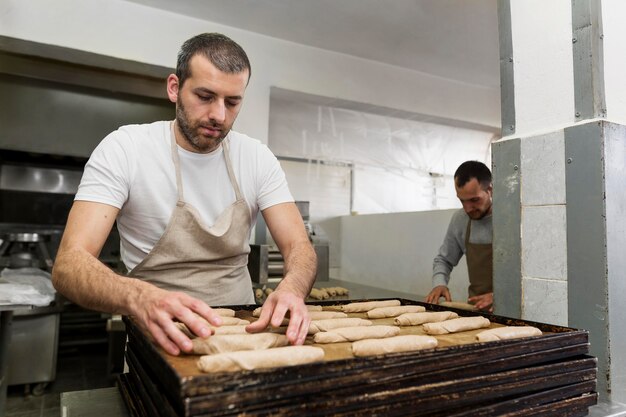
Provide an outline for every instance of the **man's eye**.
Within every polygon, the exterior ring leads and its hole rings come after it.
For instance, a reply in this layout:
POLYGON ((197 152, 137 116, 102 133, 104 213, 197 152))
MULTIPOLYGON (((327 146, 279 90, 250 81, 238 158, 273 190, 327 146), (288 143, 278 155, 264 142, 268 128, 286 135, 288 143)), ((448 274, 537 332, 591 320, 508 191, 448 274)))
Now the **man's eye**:
POLYGON ((230 107, 234 107, 238 105, 239 103, 239 101, 226 101, 226 105, 230 107))
POLYGON ((206 96, 198 95, 198 98, 202 101, 210 101, 212 98, 212 96, 206 96))

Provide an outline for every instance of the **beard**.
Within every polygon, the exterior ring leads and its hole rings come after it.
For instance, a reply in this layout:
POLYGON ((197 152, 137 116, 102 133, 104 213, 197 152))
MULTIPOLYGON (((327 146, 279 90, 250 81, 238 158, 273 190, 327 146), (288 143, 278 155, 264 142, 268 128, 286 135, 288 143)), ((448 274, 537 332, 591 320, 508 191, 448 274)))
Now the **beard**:
POLYGON ((482 210, 480 209, 467 213, 470 218, 474 220, 479 220, 485 217, 490 213, 491 205, 491 203, 486 209, 482 210))
POLYGON ((186 142, 194 149, 202 153, 207 153, 215 150, 228 134, 231 128, 227 128, 211 119, 207 122, 197 121, 192 121, 186 111, 181 99, 179 98, 177 102, 176 117, 176 121, 186 142), (207 128, 219 130, 219 135, 215 136, 209 136, 201 133, 201 128, 207 128))

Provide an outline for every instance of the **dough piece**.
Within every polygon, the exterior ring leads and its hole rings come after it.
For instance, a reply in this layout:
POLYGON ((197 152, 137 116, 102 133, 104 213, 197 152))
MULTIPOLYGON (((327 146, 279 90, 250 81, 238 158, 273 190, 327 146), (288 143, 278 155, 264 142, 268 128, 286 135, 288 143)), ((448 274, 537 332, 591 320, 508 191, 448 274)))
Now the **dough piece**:
POLYGON ((463 317, 436 323, 427 323, 423 324, 423 330, 428 334, 440 335, 443 334, 454 333, 471 330, 488 327, 490 326, 490 321, 484 317, 478 316, 473 317, 463 317))
POLYGON ((329 298, 330 296, 326 291, 322 289, 312 288, 310 292, 309 297, 314 299, 321 300, 329 298))
MULTIPOLYGON (((306 305, 308 311, 322 311, 323 309, 323 307, 319 305, 306 305)), ((262 309, 262 307, 258 307, 252 312, 253 317, 260 317, 262 309)))
POLYGON ((222 326, 243 325, 251 324, 250 323, 250 321, 241 319, 234 317, 225 317, 221 317, 222 322, 222 326))
POLYGON ((197 337, 184 323, 180 322, 174 322, 175 326, 189 338, 192 339, 197 337))
POLYGON ((356 341, 352 344, 352 352, 354 356, 360 356, 377 355, 398 352, 405 352, 426 349, 430 349, 436 347, 438 343, 436 338, 431 336, 409 335, 402 335, 383 339, 368 339, 356 341))
POLYGON ((259 288, 256 288, 254 291, 255 297, 256 299, 261 300, 263 298, 264 294, 263 290, 259 288))
POLYGON ((247 325, 233 325, 229 326, 212 327, 214 334, 215 335, 238 334, 245 334, 247 333, 245 329, 246 329, 247 325))
POLYGON ((192 352, 195 354, 212 354, 248 350, 261 350, 276 347, 286 346, 289 343, 287 337, 281 334, 273 333, 257 333, 255 334, 241 334, 219 335, 211 336, 207 338, 196 338, 192 340, 193 348, 192 352))
POLYGON ((350 295, 349 294, 349 290, 345 288, 341 287, 333 287, 333 288, 336 292, 338 296, 350 295))
POLYGON ((454 312, 448 311, 443 311, 439 312, 429 312, 407 313, 403 314, 399 316, 394 319, 394 324, 400 326, 411 326, 420 325, 426 323, 430 323, 439 322, 456 318, 458 318, 458 314, 454 312))
POLYGON ((347 313, 366 312, 376 308, 383 307, 400 306, 401 302, 398 300, 388 300, 384 301, 358 302, 342 305, 342 311, 347 313))
POLYGON ((323 287, 325 288, 321 288, 321 290, 325 291, 330 295, 328 296, 333 297, 337 295, 337 291, 332 287, 323 287))
POLYGON ((227 308, 212 308, 213 312, 214 312, 223 317, 234 317, 235 315, 235 310, 227 308))
POLYGON ((311 320, 318 320, 338 318, 347 318, 348 316, 346 313, 333 311, 313 311, 308 313, 311 320))
POLYGON ((537 328, 532 326, 507 326, 490 329, 481 332, 476 335, 476 341, 483 342, 512 339, 542 335, 542 331, 537 328))
POLYGON ((203 356, 198 360, 197 365, 200 371, 208 373, 219 372, 228 372, 244 370, 249 370, 287 366, 291 366, 322 361, 324 357, 324 351, 322 348, 310 346, 287 346, 272 349, 256 351, 245 351, 224 353, 220 354, 203 356))
MULTIPOLYGON (((212 331, 214 335, 237 334, 246 334, 246 330, 247 325, 243 324, 244 325, 227 325, 218 327, 210 326, 209 327, 212 331)), ((184 324, 180 322, 176 322, 175 325, 188 337, 193 339, 199 336, 193 334, 189 328, 184 324)))
POLYGON ((398 327, 394 326, 376 325, 371 326, 362 326, 338 328, 329 331, 319 332, 314 335, 314 343, 329 343, 350 342, 365 339, 374 339, 390 337, 399 335, 400 330, 398 327))
POLYGON ((315 334, 321 331, 328 331, 334 329, 345 327, 366 326, 371 326, 372 322, 371 321, 359 318, 336 318, 338 319, 333 319, 317 320, 311 321, 309 328, 308 334, 315 334))
POLYGON ((478 309, 472 304, 467 303, 463 302, 445 301, 438 304, 445 307, 455 308, 470 311, 478 311, 478 309))
POLYGON ((411 313, 424 312, 426 308, 422 306, 410 305, 404 306, 382 307, 375 308, 367 312, 367 317, 373 319, 395 317, 405 313, 411 313))
POLYGON ((266 288, 265 291, 264 290, 266 296, 269 296, 274 290, 271 288, 266 288))

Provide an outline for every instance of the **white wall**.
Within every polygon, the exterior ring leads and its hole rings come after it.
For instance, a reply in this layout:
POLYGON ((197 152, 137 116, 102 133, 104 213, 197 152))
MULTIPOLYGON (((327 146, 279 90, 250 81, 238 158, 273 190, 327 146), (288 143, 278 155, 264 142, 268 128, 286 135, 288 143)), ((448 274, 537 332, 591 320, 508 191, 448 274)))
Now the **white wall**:
POLYGON ((510 2, 514 68, 515 122, 515 136, 525 136, 537 132, 550 131, 556 126, 564 126, 575 122, 574 96, 571 8, 571 0, 526 0, 510 2))
MULTIPOLYGON (((339 249, 334 241, 336 234, 328 230, 331 241, 331 251, 338 251, 340 259, 340 270, 335 278, 390 290, 411 293, 423 298, 432 288, 432 269, 433 261, 442 243, 451 218, 455 210, 438 210, 433 211, 349 216, 340 217, 340 239, 339 249)), ((465 256, 453 271, 449 286, 454 300, 467 301, 467 288, 469 284, 465 256)))
POLYGON ((622 0, 603 0, 601 4, 603 37, 604 74, 606 106, 607 110, 607 119, 613 121, 623 124, 626 124, 626 84, 624 81, 624 75, 626 72, 626 54, 624 54, 624 46, 626 39, 626 28, 623 23, 626 18, 626 3, 622 0))
POLYGON ((180 44, 189 37, 202 32, 215 31, 222 32, 239 42, 248 52, 252 65, 252 78, 236 128, 267 143, 270 87, 274 86, 314 94, 345 99, 408 111, 496 126, 500 124, 499 93, 497 89, 474 86, 392 66, 263 36, 253 33, 120 0, 1 0, 0 5, 0 35, 12 37, 164 66, 173 67, 180 44))

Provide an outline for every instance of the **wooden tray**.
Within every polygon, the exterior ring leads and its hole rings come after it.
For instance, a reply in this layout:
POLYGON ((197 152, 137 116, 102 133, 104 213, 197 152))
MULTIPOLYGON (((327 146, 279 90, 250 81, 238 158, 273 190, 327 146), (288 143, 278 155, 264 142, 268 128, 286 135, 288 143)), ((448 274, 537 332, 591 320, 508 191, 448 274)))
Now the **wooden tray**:
MULTIPOLYGON (((596 358, 585 357, 589 349, 587 332, 569 328, 447 308, 402 299, 403 304, 423 305, 429 310, 452 310, 463 316, 483 315, 493 322, 493 327, 504 325, 533 325, 545 332, 542 336, 508 341, 476 343, 474 337, 477 331, 454 335, 437 336, 440 346, 432 350, 357 358, 352 357, 349 343, 321 346, 326 352, 325 362, 301 366, 215 374, 201 374, 196 367, 197 356, 172 357, 153 345, 130 319, 126 319, 129 336, 128 360, 136 393, 143 390, 144 394, 135 397, 149 398, 162 415, 196 416, 201 415, 304 415, 369 415, 376 413, 383 415, 404 415, 419 407, 421 415, 435 414, 458 409, 461 414, 468 407, 474 411, 479 407, 492 411, 504 407, 512 411, 568 400, 565 404, 573 409, 595 400, 596 358), (577 395, 581 401, 568 401, 577 395), (519 400, 528 397, 532 402, 519 400)), ((234 306, 239 318, 248 318, 255 306, 234 306)), ((403 333, 421 334, 421 325, 403 329, 403 333)), ((331 309, 348 302, 317 303, 331 309)), ((391 319, 374 320, 378 323, 391 322, 391 319)))

